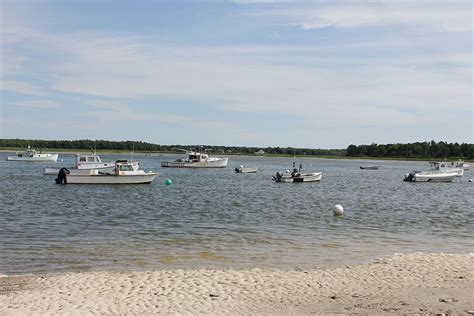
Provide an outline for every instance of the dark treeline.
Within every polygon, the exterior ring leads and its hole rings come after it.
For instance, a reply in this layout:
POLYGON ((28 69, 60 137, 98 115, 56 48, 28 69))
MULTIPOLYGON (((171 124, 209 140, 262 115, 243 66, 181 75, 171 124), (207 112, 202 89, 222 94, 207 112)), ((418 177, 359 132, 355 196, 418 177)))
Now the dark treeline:
POLYGON ((182 152, 187 150, 204 149, 209 150, 213 153, 218 154, 230 153, 239 154, 254 154, 260 150, 264 150, 265 154, 298 155, 333 156, 345 156, 346 149, 317 149, 284 147, 252 147, 230 146, 192 145, 161 145, 138 141, 79 140, 35 140, 13 139, 0 139, 0 148, 26 148, 28 145, 37 149, 46 149, 50 148, 61 149, 94 150, 92 149, 103 150, 123 150, 129 151, 134 150, 138 152, 182 152))
POLYGON ((187 150, 193 150, 201 148, 209 150, 215 154, 223 154, 227 153, 242 154, 254 154, 262 149, 266 154, 291 155, 326 156, 370 157, 393 158, 440 158, 457 157, 467 159, 474 159, 474 144, 437 142, 433 141, 429 142, 420 142, 405 144, 384 144, 358 145, 350 145, 345 149, 319 149, 284 147, 253 147, 231 146, 189 145, 161 145, 138 141, 76 140, 35 140, 13 139, 0 139, 0 148, 25 148, 29 145, 37 149, 49 149, 47 148, 78 150, 116 150, 129 151, 134 150, 138 152, 183 152, 187 150))
POLYGON ((356 157, 360 156, 375 157, 393 157, 416 158, 440 158, 457 157, 467 159, 474 159, 474 144, 463 143, 461 144, 456 143, 438 142, 433 141, 429 142, 420 142, 405 144, 384 144, 359 145, 360 146, 352 145, 348 146, 346 154, 347 156, 356 157))

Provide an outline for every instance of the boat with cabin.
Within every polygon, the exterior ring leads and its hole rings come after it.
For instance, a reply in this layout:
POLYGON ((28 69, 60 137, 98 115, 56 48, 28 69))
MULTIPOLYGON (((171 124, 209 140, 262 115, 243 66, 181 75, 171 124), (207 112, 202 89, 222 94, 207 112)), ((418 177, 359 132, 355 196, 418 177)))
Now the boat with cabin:
POLYGON ((111 172, 105 172, 95 169, 87 170, 87 173, 75 173, 71 172, 66 168, 62 168, 59 172, 55 183, 62 184, 144 184, 151 183, 159 174, 151 171, 147 172, 143 170, 137 170, 131 162, 125 161, 117 161, 114 168, 111 172))
POLYGON ((461 177, 463 176, 464 172, 464 168, 462 167, 456 167, 454 163, 449 164, 448 162, 444 161, 440 162, 432 161, 430 162, 429 162, 431 166, 431 170, 436 172, 447 173, 456 173, 456 176, 461 177))
POLYGON ((192 151, 187 153, 187 159, 178 159, 174 161, 163 161, 161 164, 162 167, 185 168, 226 168, 228 161, 228 157, 223 158, 219 157, 212 157, 207 153, 202 153, 198 151, 192 151))
POLYGON ((243 165, 239 165, 241 166, 235 168, 235 173, 256 173, 259 169, 259 167, 254 168, 248 167, 244 167, 243 165))
POLYGON ((37 153, 37 151, 29 146, 25 152, 19 153, 17 152, 15 156, 7 156, 6 160, 9 161, 20 161, 41 162, 56 162, 58 158, 58 154, 46 153, 37 153))
MULTIPOLYGON (((75 166, 66 168, 71 172, 76 173, 83 173, 87 174, 91 170, 98 170, 104 172, 111 172, 115 167, 116 162, 123 162, 127 160, 107 161, 102 161, 99 155, 94 153, 92 154, 76 154, 75 162, 75 166)), ((45 167, 43 173, 46 175, 57 175, 61 168, 45 167)), ((139 169, 139 161, 130 161, 130 162, 135 170, 139 169)))

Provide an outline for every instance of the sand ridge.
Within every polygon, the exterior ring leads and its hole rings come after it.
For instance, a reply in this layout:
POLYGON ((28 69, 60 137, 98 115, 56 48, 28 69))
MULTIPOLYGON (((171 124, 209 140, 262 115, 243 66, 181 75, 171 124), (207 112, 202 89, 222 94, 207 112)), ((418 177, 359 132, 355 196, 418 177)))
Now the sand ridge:
POLYGON ((413 253, 406 255, 397 255, 376 260, 369 264, 306 270, 271 270, 267 269, 227 270, 200 269, 196 270, 163 270, 143 272, 79 272, 22 276, 0 276, 0 315, 29 314, 33 315, 44 314, 230 314, 311 314, 318 313, 341 314, 438 314, 467 314, 474 311, 474 254, 413 253))

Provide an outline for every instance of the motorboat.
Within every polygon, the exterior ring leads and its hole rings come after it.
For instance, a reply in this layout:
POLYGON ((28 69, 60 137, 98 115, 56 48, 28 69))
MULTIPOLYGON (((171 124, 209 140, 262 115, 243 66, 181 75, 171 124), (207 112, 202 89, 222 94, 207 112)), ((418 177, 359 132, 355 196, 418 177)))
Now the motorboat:
POLYGON ((449 164, 449 163, 445 161, 441 162, 431 161, 433 162, 429 162, 431 166, 432 171, 436 172, 447 173, 456 173, 458 177, 462 177, 464 173, 464 168, 462 167, 456 167, 453 163, 449 164))
POLYGON ((382 166, 360 166, 360 169, 365 170, 377 170, 382 166))
POLYGON ((37 151, 29 146, 25 152, 20 153, 16 153, 16 155, 14 156, 7 156, 6 160, 9 161, 22 161, 43 162, 56 162, 58 158, 58 154, 44 153, 37 153, 37 151))
POLYGON ((322 177, 322 172, 308 173, 293 172, 288 174, 283 174, 279 172, 278 171, 274 177, 273 175, 273 181, 276 182, 290 183, 303 182, 313 182, 320 181, 322 177))
POLYGON ((136 170, 131 162, 120 161, 115 163, 115 166, 112 172, 105 172, 94 169, 88 170, 88 173, 75 173, 71 172, 66 168, 62 168, 59 172, 55 183, 62 184, 142 184, 151 183, 159 174, 151 171, 147 172, 143 170, 136 170))
POLYGON ((244 167, 243 165, 239 165, 241 166, 235 168, 235 173, 256 173, 258 171, 259 167, 254 168, 248 167, 244 167))
POLYGON ((425 171, 421 172, 417 171, 413 171, 405 175, 404 180, 406 182, 452 182, 454 178, 458 176, 458 172, 439 172, 425 171))
MULTIPOLYGON (((70 172, 88 174, 90 170, 98 170, 104 172, 110 172, 114 170, 116 162, 127 162, 126 160, 108 161, 102 161, 99 155, 95 154, 76 154, 75 166, 71 167, 66 167, 70 172)), ((61 168, 45 167, 43 173, 46 175, 57 175, 61 168)), ((134 171, 139 169, 139 161, 131 161, 134 171)))
POLYGON ((466 164, 463 160, 459 159, 457 162, 453 163, 456 168, 463 168, 466 172, 466 170, 470 170, 470 164, 466 164))
POLYGON ((228 158, 212 157, 211 158, 209 154, 196 151, 192 151, 187 153, 187 159, 178 159, 174 161, 168 162, 165 161, 161 163, 161 167, 186 168, 225 168, 228 162, 228 158))
POLYGON ((321 180, 322 176, 322 172, 305 173, 301 173, 302 168, 302 164, 299 165, 299 169, 296 168, 295 162, 293 162, 293 170, 291 173, 288 169, 285 174, 278 172, 271 178, 275 182, 291 183, 304 182, 316 182, 321 180))

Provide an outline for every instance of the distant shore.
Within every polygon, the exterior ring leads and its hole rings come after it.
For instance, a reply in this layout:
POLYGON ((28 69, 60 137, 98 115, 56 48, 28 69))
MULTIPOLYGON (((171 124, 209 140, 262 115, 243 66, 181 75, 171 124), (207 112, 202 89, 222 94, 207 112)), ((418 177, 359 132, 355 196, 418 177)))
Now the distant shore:
POLYGON ((364 314, 467 314, 474 313, 472 294, 474 287, 474 254, 413 253, 378 259, 368 264, 304 270, 273 270, 261 269, 239 270, 213 270, 209 269, 191 270, 163 270, 144 272, 78 272, 38 275, 10 276, 0 276, 0 315, 30 314, 150 314, 312 314, 316 313, 345 314, 351 313, 364 314))
MULTIPOLYGON (((405 157, 379 157, 357 156, 343 156, 309 155, 296 155, 276 154, 254 155, 235 153, 219 153, 215 156, 236 156, 255 157, 278 158, 291 158, 295 157, 299 159, 307 158, 326 159, 357 160, 376 160, 399 161, 440 161, 444 159, 436 158, 427 158, 405 157)), ((48 148, 43 150, 45 152, 64 154, 71 154, 69 155, 84 153, 91 153, 91 150, 70 149, 52 148, 48 148)), ((104 155, 131 155, 133 152, 126 150, 97 150, 96 153, 104 155)), ((149 155, 153 156, 158 155, 182 155, 184 152, 153 152, 135 151, 134 155, 149 155)), ((0 152, 11 153, 20 152, 26 150, 23 148, 0 148, 0 152)), ((456 157, 445 158, 449 161, 454 161, 460 159, 456 157)), ((468 160, 465 162, 474 162, 474 160, 468 160)))

